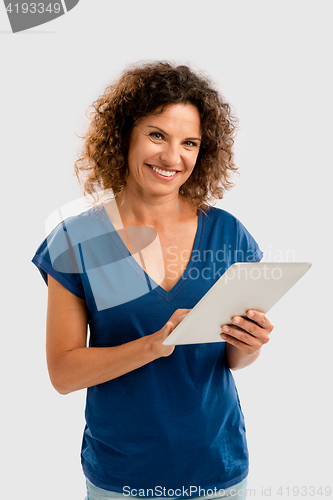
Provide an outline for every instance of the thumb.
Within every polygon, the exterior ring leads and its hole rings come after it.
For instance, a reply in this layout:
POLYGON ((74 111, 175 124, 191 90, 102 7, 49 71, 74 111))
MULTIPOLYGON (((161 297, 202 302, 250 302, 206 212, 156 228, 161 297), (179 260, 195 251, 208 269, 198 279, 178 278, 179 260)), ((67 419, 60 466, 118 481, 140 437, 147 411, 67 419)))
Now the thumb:
MULTIPOLYGON (((175 327, 172 321, 168 321, 164 326, 162 330, 163 334, 163 339, 166 340, 169 335, 174 329, 175 327)), ((164 354, 162 355, 169 355, 174 351, 175 347, 174 345, 170 346, 164 346, 164 351, 163 349, 164 354)))
POLYGON ((164 327, 165 331, 165 332, 168 336, 173 330, 174 329, 174 325, 172 321, 168 321, 165 325, 164 327))

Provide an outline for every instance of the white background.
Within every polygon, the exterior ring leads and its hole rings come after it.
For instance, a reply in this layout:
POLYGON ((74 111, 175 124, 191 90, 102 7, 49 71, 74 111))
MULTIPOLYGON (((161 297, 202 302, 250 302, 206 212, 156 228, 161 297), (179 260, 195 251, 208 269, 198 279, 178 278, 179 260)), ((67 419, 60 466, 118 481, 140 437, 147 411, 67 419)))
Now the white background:
POLYGON ((147 1, 81 0, 73 10, 56 20, 26 32, 11 34, 4 7, 0 4, 1 88, 1 200, 2 264, 1 439, 2 473, 1 498, 8 500, 23 498, 38 500, 84 500, 85 490, 79 457, 84 421, 85 391, 63 397, 56 393, 49 382, 45 358, 45 325, 47 290, 37 270, 30 261, 45 235, 44 222, 54 210, 82 195, 72 171, 78 145, 77 135, 84 131, 86 109, 110 81, 129 63, 149 59, 166 59, 190 64, 209 73, 236 111, 240 125, 235 151, 241 175, 235 188, 218 204, 238 217, 255 237, 266 254, 266 260, 280 259, 314 262, 311 270, 268 315, 276 325, 270 342, 254 365, 235 374, 246 420, 251 463, 248 487, 253 489, 250 498, 286 498, 295 497, 292 487, 308 487, 302 498, 322 498, 319 492, 313 497, 311 487, 332 486, 332 379, 331 260, 332 244, 331 227, 333 79, 332 74, 332 5, 330 1, 281 0, 277 1, 169 0, 165 2, 147 1))

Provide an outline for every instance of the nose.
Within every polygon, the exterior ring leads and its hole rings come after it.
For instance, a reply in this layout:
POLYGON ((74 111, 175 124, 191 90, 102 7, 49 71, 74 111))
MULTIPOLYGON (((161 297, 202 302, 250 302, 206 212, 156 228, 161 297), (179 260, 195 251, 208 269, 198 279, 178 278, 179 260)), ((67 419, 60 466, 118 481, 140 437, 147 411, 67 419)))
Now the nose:
POLYGON ((179 150, 177 146, 169 144, 166 144, 160 154, 160 159, 165 165, 170 167, 174 167, 180 163, 181 159, 179 150))

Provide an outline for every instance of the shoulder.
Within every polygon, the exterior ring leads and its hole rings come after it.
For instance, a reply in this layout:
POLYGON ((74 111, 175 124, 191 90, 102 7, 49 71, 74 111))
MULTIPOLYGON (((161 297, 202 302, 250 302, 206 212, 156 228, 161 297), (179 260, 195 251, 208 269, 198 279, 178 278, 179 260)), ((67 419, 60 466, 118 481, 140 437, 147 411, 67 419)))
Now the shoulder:
POLYGON ((55 221, 58 217, 58 222, 49 233, 46 239, 50 244, 53 239, 57 239, 65 237, 67 241, 70 237, 71 244, 75 245, 82 242, 88 237, 90 238, 99 234, 98 225, 96 222, 101 218, 102 214, 100 206, 95 206, 77 214, 69 216, 65 218, 61 218, 60 214, 55 214, 53 221, 55 221))
POLYGON ((211 206, 208 210, 203 213, 203 220, 212 224, 225 225, 232 227, 236 229, 238 224, 240 224, 240 221, 234 215, 227 211, 223 209, 211 206))
POLYGON ((218 218, 225 219, 223 218, 230 219, 236 219, 236 217, 229 212, 221 208, 213 206, 209 206, 207 210, 205 211, 205 215, 210 218, 218 218))
POLYGON ((74 269, 76 273, 77 265, 72 265, 75 260, 74 255, 77 259, 80 253, 79 246, 83 243, 103 233, 103 224, 95 222, 99 220, 99 212, 98 207, 93 207, 76 215, 73 215, 62 219, 60 213, 53 213, 51 219, 54 225, 53 229, 49 232, 44 240, 37 249, 36 256, 39 260, 41 258, 53 265, 57 264, 60 269, 64 272, 70 272, 74 269))
POLYGON ((202 217, 207 220, 214 224, 218 223, 226 225, 229 227, 241 232, 247 230, 244 225, 236 216, 225 210, 220 208, 211 206, 202 217))
POLYGON ((227 242, 227 244, 236 245, 238 230, 238 219, 228 212, 222 209, 214 207, 209 207, 209 209, 203 213, 202 212, 201 218, 204 238, 209 245, 215 244, 220 245, 227 242))
POLYGON ((205 233, 210 244, 214 243, 218 245, 226 246, 230 249, 234 249, 244 254, 244 258, 240 259, 245 261, 260 260, 263 255, 256 240, 240 220, 230 213, 222 209, 214 207, 210 207, 208 211, 203 216, 203 223, 205 227, 205 233))
POLYGON ((39 269, 45 282, 47 283, 47 275, 52 276, 57 281, 74 294, 81 298, 85 297, 81 275, 84 270, 84 266, 82 258, 82 252, 88 240, 92 240, 98 232, 102 233, 102 229, 97 229, 103 224, 96 224, 96 220, 98 220, 96 206, 77 214, 63 219, 59 213, 54 213, 50 219, 53 223, 54 227, 48 234, 35 253, 32 261, 39 269))

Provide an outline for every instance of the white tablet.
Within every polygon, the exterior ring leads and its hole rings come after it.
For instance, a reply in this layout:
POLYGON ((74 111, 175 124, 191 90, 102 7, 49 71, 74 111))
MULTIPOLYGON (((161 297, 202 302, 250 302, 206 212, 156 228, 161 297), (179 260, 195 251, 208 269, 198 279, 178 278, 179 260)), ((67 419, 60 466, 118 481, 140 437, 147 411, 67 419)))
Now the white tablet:
POLYGON ((282 263, 260 262, 258 263, 234 263, 202 298, 190 312, 165 340, 162 344, 169 345, 223 342, 221 328, 222 324, 231 324, 231 318, 236 315, 241 316, 246 316, 246 310, 255 309, 265 313, 311 268, 311 263, 282 263))

